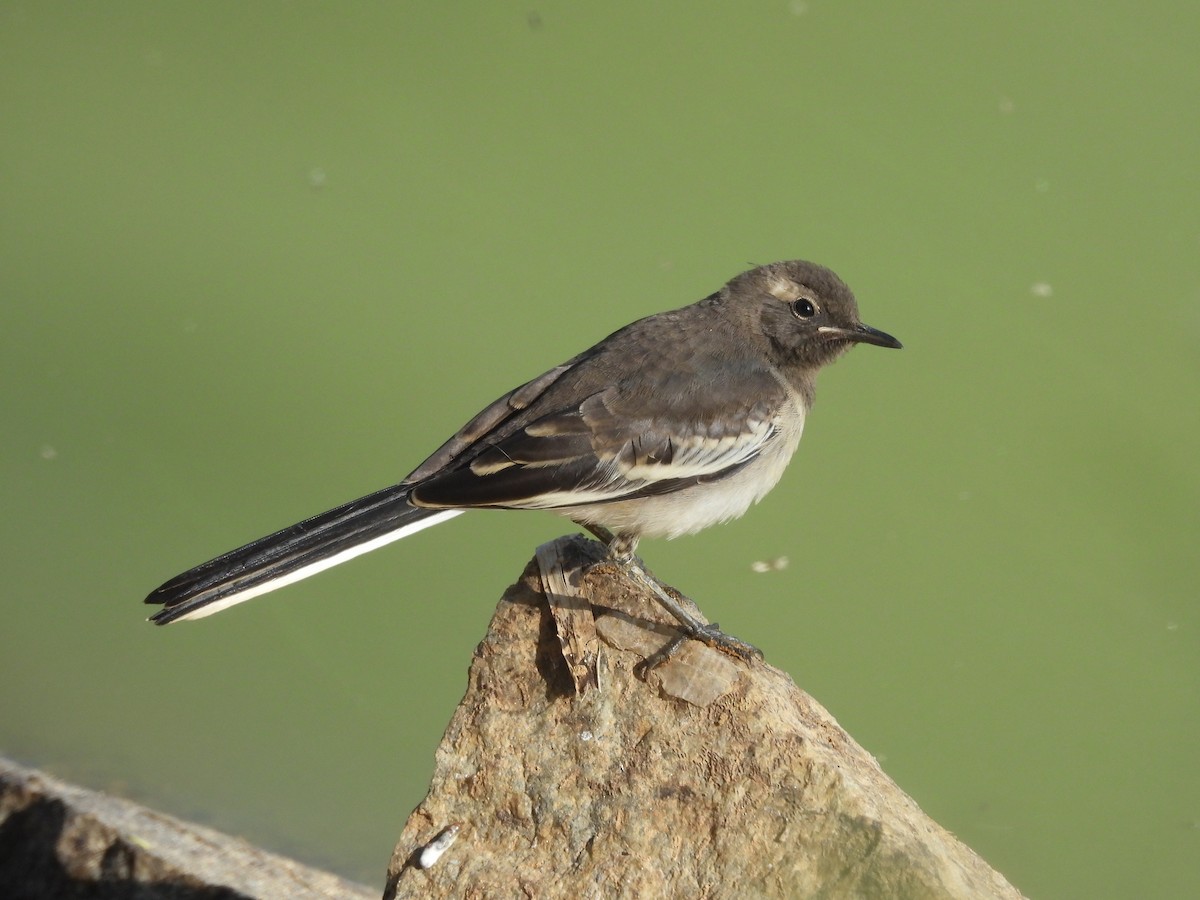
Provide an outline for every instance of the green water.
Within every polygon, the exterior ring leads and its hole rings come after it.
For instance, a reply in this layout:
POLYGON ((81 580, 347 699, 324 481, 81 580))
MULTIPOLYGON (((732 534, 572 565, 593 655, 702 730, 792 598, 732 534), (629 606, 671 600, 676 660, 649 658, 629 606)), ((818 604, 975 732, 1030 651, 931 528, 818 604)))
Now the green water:
POLYGON ((0 750, 63 776, 122 793, 379 885, 399 827, 425 789, 435 748, 496 599, 541 542, 567 529, 548 514, 473 514, 222 616, 164 630, 145 625, 141 596, 168 576, 230 547, 398 479, 484 403, 633 318, 700 298, 751 263, 800 256, 830 264, 856 288, 865 320, 905 341, 901 354, 861 348, 825 374, 801 450, 778 489, 740 522, 675 542, 644 544, 646 561, 812 691, 920 804, 1031 896, 1183 898, 1200 894, 1200 565, 1200 63, 1200 11, 1186 4, 781 2, 744 4, 394 4, 390 9, 317 3, 71 4, 0 2, 0 544, 0 750), (757 575, 751 563, 783 556, 788 568, 757 575))

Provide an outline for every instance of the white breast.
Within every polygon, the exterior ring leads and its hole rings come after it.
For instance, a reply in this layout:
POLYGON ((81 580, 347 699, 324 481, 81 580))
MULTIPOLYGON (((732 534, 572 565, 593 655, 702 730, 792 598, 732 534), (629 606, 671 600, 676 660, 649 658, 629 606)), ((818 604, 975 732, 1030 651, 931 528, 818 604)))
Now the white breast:
POLYGON ((672 493, 630 500, 565 508, 556 511, 576 521, 602 526, 618 534, 641 537, 675 537, 696 532, 715 524, 739 517, 751 506, 759 501, 778 483, 800 440, 804 424, 803 405, 797 404, 798 416, 776 418, 777 433, 756 458, 733 475, 717 481, 697 485, 672 493))

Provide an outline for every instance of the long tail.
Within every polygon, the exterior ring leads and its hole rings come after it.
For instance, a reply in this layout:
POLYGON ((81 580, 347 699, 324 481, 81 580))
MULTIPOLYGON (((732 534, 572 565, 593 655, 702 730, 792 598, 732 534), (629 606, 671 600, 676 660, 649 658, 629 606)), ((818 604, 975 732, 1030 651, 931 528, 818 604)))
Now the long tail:
POLYGON ((299 580, 459 514, 463 510, 423 509, 408 505, 409 487, 395 485, 311 518, 219 556, 168 581, 149 594, 144 602, 164 606, 150 620, 162 626, 177 620, 201 618, 299 580))

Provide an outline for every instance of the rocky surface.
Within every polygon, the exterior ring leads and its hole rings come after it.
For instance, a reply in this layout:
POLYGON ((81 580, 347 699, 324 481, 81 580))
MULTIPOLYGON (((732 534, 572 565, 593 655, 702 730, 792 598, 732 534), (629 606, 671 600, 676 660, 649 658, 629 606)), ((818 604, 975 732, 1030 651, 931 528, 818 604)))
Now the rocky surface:
POLYGON ((580 574, 595 546, 580 539, 560 539, 548 553, 546 546, 502 600, 470 669, 468 689, 437 751, 435 775, 428 795, 407 821, 390 865, 387 897, 722 897, 1017 898, 1021 895, 969 848, 928 818, 821 706, 780 671, 760 661, 744 662, 691 641, 665 666, 639 678, 639 663, 670 639, 669 618, 618 571, 602 566, 580 574), (542 584, 554 585, 548 605, 542 584))
POLYGON ((288 898, 292 900, 352 900, 378 896, 378 892, 267 852, 232 837, 155 812, 129 801, 76 787, 0 757, 0 897, 10 900, 242 900, 246 898, 288 898))

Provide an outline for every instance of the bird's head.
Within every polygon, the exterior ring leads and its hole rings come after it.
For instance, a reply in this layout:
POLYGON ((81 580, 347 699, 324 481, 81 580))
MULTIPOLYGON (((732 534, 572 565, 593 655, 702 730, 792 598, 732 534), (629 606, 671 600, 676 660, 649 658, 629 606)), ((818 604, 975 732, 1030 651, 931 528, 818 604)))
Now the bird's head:
POLYGON ((725 286, 723 299, 749 318, 752 331, 760 331, 768 343, 771 356, 779 366, 815 369, 831 362, 856 343, 866 343, 889 348, 901 348, 901 343, 893 337, 861 322, 855 298, 849 287, 831 270, 808 261, 794 260, 761 266, 739 275, 725 286))

